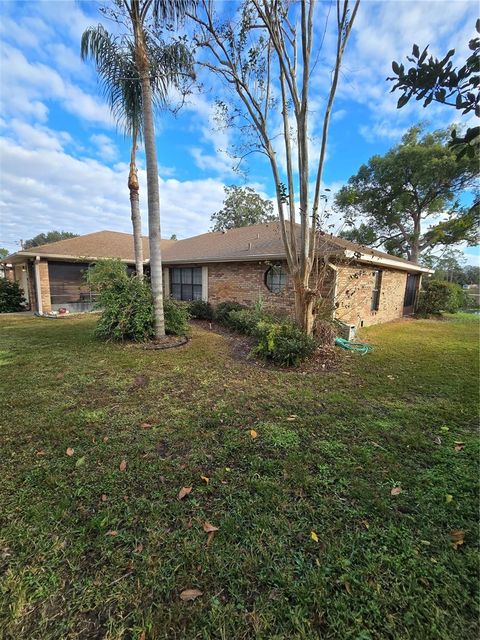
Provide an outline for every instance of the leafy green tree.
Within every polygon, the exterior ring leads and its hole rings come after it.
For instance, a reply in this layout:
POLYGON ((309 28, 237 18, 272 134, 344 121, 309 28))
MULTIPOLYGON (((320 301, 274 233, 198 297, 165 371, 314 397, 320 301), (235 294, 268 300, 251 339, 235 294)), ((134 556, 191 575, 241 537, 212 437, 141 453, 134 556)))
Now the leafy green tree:
POLYGON ((449 132, 444 130, 422 134, 422 127, 414 126, 404 135, 400 144, 394 147, 383 156, 377 155, 370 158, 337 194, 335 201, 336 208, 352 226, 359 221, 369 226, 376 239, 369 238, 369 246, 383 246, 389 251, 418 263, 424 253, 438 247, 455 245, 462 242, 475 245, 478 240, 477 233, 480 214, 478 203, 470 207, 461 207, 458 199, 476 184, 477 168, 475 160, 467 156, 458 159, 448 143, 449 132))
MULTIPOLYGON (((131 137, 130 169, 128 179, 135 253, 136 273, 143 278, 143 246, 139 197, 139 186, 136 162, 137 142, 141 140, 143 120, 141 79, 136 66, 134 44, 133 39, 125 36, 114 37, 101 25, 84 30, 81 42, 81 55, 83 60, 90 58, 94 60, 103 90, 117 123, 126 135, 131 137)), ((146 32, 145 42, 150 62, 150 71, 149 75, 152 97, 155 106, 162 107, 166 105, 168 87, 178 86, 179 72, 192 73, 192 66, 188 50, 180 44, 167 44, 146 32), (172 59, 179 63, 172 66, 172 59)))
POLYGON ((65 231, 58 231, 54 230, 46 233, 41 233, 37 235, 30 239, 26 240, 23 244, 23 248, 27 249, 71 238, 78 237, 78 234, 73 233, 65 231))
MULTIPOLYGON (((163 27, 167 31, 172 31, 173 27, 193 4, 193 0, 114 0, 104 8, 104 13, 118 24, 120 29, 127 30, 125 37, 131 38, 135 66, 141 89, 142 119, 142 128, 146 160, 150 265, 150 276, 154 307, 154 316, 155 338, 165 337, 165 323, 163 299, 162 264, 160 242, 161 238, 160 219, 160 201, 158 167, 156 148, 154 116, 153 108, 154 102, 151 82, 153 66, 148 41, 155 30, 158 34, 163 27)), ((184 39, 173 39, 168 49, 169 55, 163 57, 162 64, 165 77, 170 77, 175 74, 181 75, 184 69, 191 66, 191 55, 186 59, 186 49, 184 39)), ((116 69, 110 69, 115 78, 122 78, 123 66, 116 69)))
POLYGON ((6 258, 9 254, 10 253, 7 249, 3 248, 0 248, 0 259, 2 259, 6 258))
MULTIPOLYGON (((406 57, 413 65, 407 71, 402 63, 392 62, 392 68, 395 75, 386 79, 395 82, 392 92, 398 89, 403 92, 398 100, 397 108, 403 108, 413 96, 417 101, 424 100, 424 108, 434 101, 451 106, 461 111, 463 116, 473 112, 480 118, 480 93, 478 89, 480 85, 480 37, 475 37, 470 40, 468 45, 471 52, 464 64, 459 68, 453 66, 452 58, 455 54, 455 49, 451 49, 443 58, 439 59, 428 55, 428 46, 420 53, 419 45, 413 44, 412 55, 406 57)), ((456 130, 452 129, 452 138, 451 143, 460 157, 466 153, 472 157, 478 156, 480 141, 480 125, 468 128, 463 136, 458 136, 456 130)), ((480 35, 480 18, 476 22, 476 30, 480 35)))
POLYGON ((466 284, 473 284, 480 285, 480 266, 476 265, 467 265, 464 267, 465 281, 466 284))
POLYGON ((212 231, 220 231, 257 224, 265 223, 276 219, 273 204, 270 200, 264 199, 250 187, 243 187, 233 185, 224 187, 225 195, 222 209, 212 214, 211 221, 213 225, 212 231))

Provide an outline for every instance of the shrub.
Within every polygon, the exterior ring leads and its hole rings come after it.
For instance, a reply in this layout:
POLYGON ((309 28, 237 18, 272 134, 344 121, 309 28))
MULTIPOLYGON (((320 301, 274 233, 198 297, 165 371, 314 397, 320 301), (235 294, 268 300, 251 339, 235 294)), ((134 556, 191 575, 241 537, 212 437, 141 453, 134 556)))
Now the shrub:
POLYGON ((228 313, 227 320, 228 326, 237 331, 251 336, 256 335, 258 323, 262 321, 269 322, 275 322, 275 318, 269 314, 265 313, 260 309, 254 307, 250 308, 237 310, 233 310, 228 313))
POLYGON ((313 354, 316 347, 316 343, 313 337, 307 335, 297 326, 290 321, 278 322, 261 321, 257 324, 256 335, 259 341, 253 350, 254 354, 271 361, 276 364, 282 366, 296 366, 303 360, 313 354))
POLYGON ((419 296, 418 313, 420 315, 427 316, 433 314, 439 314, 443 311, 451 313, 455 313, 465 305, 465 293, 459 285, 442 281, 432 280, 425 282, 419 296))
POLYGON ((0 313, 9 313, 23 311, 26 300, 23 296, 23 291, 17 282, 12 282, 6 279, 0 279, 0 313))
MULTIPOLYGON (((129 278, 121 278, 100 290, 97 305, 103 312, 95 328, 95 336, 105 340, 129 340, 137 342, 142 342, 154 338, 154 310, 152 292, 148 282, 135 276, 129 278)), ((186 304, 169 299, 164 301, 165 330, 167 334, 183 335, 187 333, 189 316, 186 304)))
POLYGON ((166 333, 174 335, 187 335, 189 328, 188 323, 190 316, 188 303, 169 298, 169 299, 164 300, 164 312, 166 333))
POLYGON ((202 300, 192 300, 189 304, 189 310, 190 316, 197 319, 213 321, 214 313, 213 308, 211 304, 202 300))
POLYGON ((100 289, 96 307, 102 308, 102 314, 95 328, 95 335, 104 340, 131 340, 137 342, 145 341, 154 337, 154 315, 152 294, 148 283, 135 277, 118 280, 100 289))
POLYGON ((84 274, 84 279, 93 291, 100 292, 109 288, 117 282, 126 282, 128 279, 127 268, 125 264, 118 259, 103 259, 90 266, 84 274))
POLYGON ((230 301, 226 301, 218 304, 215 309, 214 317, 216 321, 226 326, 230 326, 228 323, 229 319, 228 317, 230 312, 240 310, 245 308, 244 306, 236 302, 230 301))

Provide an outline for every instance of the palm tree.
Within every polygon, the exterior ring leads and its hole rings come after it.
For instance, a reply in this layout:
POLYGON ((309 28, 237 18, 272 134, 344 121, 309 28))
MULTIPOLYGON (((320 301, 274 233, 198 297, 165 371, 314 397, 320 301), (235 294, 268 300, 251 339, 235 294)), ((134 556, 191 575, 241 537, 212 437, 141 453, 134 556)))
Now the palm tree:
MULTIPOLYGON (((143 138, 145 147, 147 180, 150 262, 150 273, 155 315, 155 338, 162 338, 165 334, 165 326, 163 308, 162 264, 160 242, 161 237, 160 226, 160 204, 158 170, 153 112, 153 102, 152 81, 155 71, 154 64, 148 44, 149 39, 147 26, 151 20, 155 28, 170 22, 175 22, 184 16, 187 9, 194 5, 194 0, 116 0, 115 4, 120 9, 125 11, 131 24, 133 35, 135 65, 141 81, 143 138)), ((170 45, 163 60, 164 67, 178 76, 184 69, 186 49, 182 42, 176 42, 170 45)), ((187 56, 189 66, 191 62, 190 56, 187 56)))
MULTIPOLYGON (((101 25, 84 30, 81 42, 81 56, 83 60, 90 58, 94 60, 103 91, 109 103, 117 123, 126 134, 130 135, 132 140, 128 181, 134 241, 136 271, 141 279, 143 276, 143 249, 141 229, 141 216, 139 202, 139 187, 136 161, 137 141, 141 138, 143 121, 142 92, 140 77, 135 62, 135 49, 133 40, 127 36, 114 37, 101 25)), ((145 40, 150 62, 150 84, 153 101, 159 106, 164 106, 169 85, 177 84, 179 72, 191 73, 192 64, 189 53, 181 43, 166 44, 147 35, 145 40)))

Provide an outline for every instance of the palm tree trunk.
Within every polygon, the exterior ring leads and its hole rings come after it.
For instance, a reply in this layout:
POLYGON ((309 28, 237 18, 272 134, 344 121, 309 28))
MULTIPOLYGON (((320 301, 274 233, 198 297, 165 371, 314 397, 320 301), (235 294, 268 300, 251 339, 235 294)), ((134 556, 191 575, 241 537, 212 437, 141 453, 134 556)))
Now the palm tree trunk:
POLYGON ((165 327, 163 303, 163 286, 161 253, 160 208, 158 170, 156 153, 155 134, 152 103, 152 95, 149 74, 149 64, 144 44, 143 32, 137 22, 136 29, 136 54, 138 69, 141 75, 143 122, 143 137, 145 146, 147 181, 148 205, 149 244, 150 254, 150 275, 154 306, 154 326, 155 338, 161 338, 165 336, 165 327))
POLYGON ((139 201, 139 187, 136 163, 137 137, 137 132, 135 127, 132 134, 132 143, 129 175, 128 180, 128 185, 130 193, 131 217, 133 230, 135 261, 136 273, 139 278, 143 280, 143 247, 141 223, 141 215, 139 201))

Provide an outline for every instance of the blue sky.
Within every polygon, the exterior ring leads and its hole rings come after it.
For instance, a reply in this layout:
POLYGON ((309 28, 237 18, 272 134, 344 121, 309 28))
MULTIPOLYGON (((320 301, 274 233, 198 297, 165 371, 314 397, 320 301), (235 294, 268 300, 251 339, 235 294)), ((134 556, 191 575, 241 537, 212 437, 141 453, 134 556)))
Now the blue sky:
MULTIPOLYGON (((129 144, 116 130, 109 111, 100 97, 94 69, 79 60, 79 40, 84 29, 101 21, 97 2, 57 1, 0 2, 0 35, 2 62, 0 70, 0 182, 1 192, 0 245, 12 251, 19 248, 18 241, 52 229, 63 229, 78 233, 107 229, 131 232, 127 184, 129 144)), ((468 40, 472 35, 477 12, 477 2, 429 2, 386 0, 379 2, 363 0, 345 60, 331 126, 324 186, 336 190, 373 154, 382 153, 398 141, 407 128, 423 118, 432 129, 448 125, 457 117, 455 110, 435 105, 424 111, 418 102, 399 111, 395 108, 397 96, 390 94, 386 80, 392 59, 404 59, 414 41, 421 46, 430 43, 432 53, 441 53, 452 47, 464 57, 468 40)), ((204 90, 191 96, 186 106, 175 116, 167 112, 160 114, 156 125, 162 207, 162 236, 168 237, 175 232, 180 239, 209 230, 211 214, 222 206, 224 184, 245 182, 233 172, 227 149, 235 139, 235 132, 217 130, 212 119, 213 99, 223 92, 211 77, 203 77, 204 90)), ((249 164, 246 182, 270 198, 274 194, 268 166, 257 159, 249 164)), ((328 77, 328 39, 325 64, 318 67, 318 93, 312 96, 321 108, 322 84, 328 77)), ((144 231, 146 223, 144 160, 141 152, 139 158, 144 231)), ((479 249, 466 249, 468 262, 478 261, 479 249)), ((316 144, 316 109, 312 110, 313 148, 316 144)))

